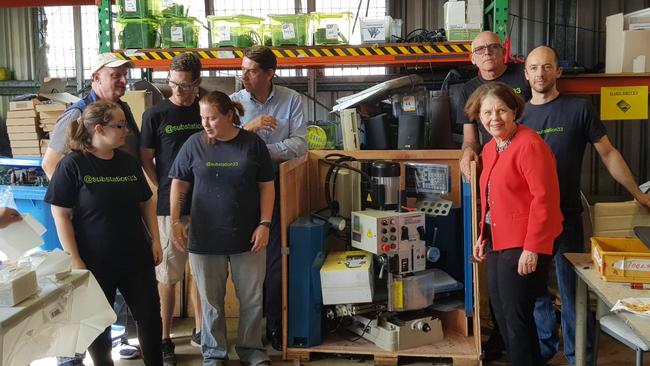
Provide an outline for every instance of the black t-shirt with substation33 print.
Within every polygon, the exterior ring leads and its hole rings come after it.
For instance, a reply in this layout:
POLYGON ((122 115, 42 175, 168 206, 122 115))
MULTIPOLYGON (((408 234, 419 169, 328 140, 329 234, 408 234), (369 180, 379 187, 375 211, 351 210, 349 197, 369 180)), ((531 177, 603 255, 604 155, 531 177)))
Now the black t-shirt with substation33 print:
MULTIPOLYGON (((144 112, 141 131, 142 141, 142 147, 155 150, 155 163, 158 182, 158 189, 157 216, 168 216, 170 208, 169 198, 171 187, 171 181, 168 176, 172 164, 181 147, 191 135, 202 130, 198 99, 198 97, 191 106, 179 106, 167 99, 160 102, 155 106, 144 112)), ((188 200, 180 213, 187 216, 190 211, 190 204, 188 200)))
POLYGON ((152 194, 138 161, 123 151, 115 150, 113 158, 106 160, 97 157, 90 153, 73 152, 65 156, 60 162, 51 180, 44 200, 53 205, 72 209, 72 220, 75 237, 80 255, 90 271, 127 271, 145 266, 153 266, 151 244, 146 238, 139 204, 151 198, 152 194))
POLYGON ((240 128, 236 137, 226 141, 217 141, 213 144, 208 143, 204 133, 192 135, 181 149, 170 171, 170 177, 186 181, 193 181, 194 187, 192 198, 189 252, 199 254, 234 254, 249 251, 252 247, 250 239, 260 220, 260 197, 258 183, 274 181, 274 170, 268 149, 262 139, 254 133, 240 128))

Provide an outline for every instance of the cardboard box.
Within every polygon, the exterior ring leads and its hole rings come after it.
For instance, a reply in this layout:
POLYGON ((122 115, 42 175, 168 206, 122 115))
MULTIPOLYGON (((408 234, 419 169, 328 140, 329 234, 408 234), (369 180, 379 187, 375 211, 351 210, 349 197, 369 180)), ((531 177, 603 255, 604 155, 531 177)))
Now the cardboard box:
POLYGON ((9 133, 9 138, 13 146, 14 141, 34 140, 38 139, 38 134, 34 131, 35 132, 14 133, 9 133))
POLYGON ((364 251, 349 251, 345 252, 331 252, 327 257, 320 271, 321 282, 323 301, 324 305, 356 303, 367 303, 372 301, 374 290, 374 278, 372 254, 364 251))
POLYGON ((642 207, 635 201, 629 201, 625 202, 597 203, 593 206, 593 236, 604 237, 634 237, 633 227, 637 226, 646 226, 650 225, 650 212, 646 209, 642 207))
POLYGON ((41 156, 41 152, 39 147, 13 147, 12 145, 12 154, 15 156, 41 156))
POLYGON ((38 290, 36 271, 17 268, 8 276, 10 277, 7 281, 0 284, 0 306, 14 306, 24 300, 36 293, 38 290))
POLYGON ((34 109, 34 102, 31 100, 27 101, 14 101, 10 102, 9 106, 9 110, 13 111, 24 110, 34 109))
POLYGON ((10 125, 6 127, 9 134, 15 133, 19 133, 36 132, 36 127, 31 125, 10 125))
POLYGON ((142 116, 145 110, 153 105, 153 100, 152 93, 148 91, 142 90, 138 90, 134 91, 126 91, 125 95, 120 99, 128 104, 131 110, 134 117, 136 124, 140 129, 142 121, 142 116))
POLYGON ((41 117, 40 119, 40 123, 43 125, 54 125, 57 123, 58 119, 56 118, 45 118, 41 117))
POLYGON ((62 113, 62 111, 43 111, 38 113, 41 119, 53 119, 55 123, 56 122, 62 113))
POLYGON ((630 30, 630 25, 634 28, 633 24, 646 23, 650 17, 650 8, 646 9, 625 15, 620 13, 609 16, 606 19, 606 73, 611 73, 632 72, 634 59, 640 56, 645 56, 646 61, 643 70, 650 73, 650 30, 630 30))
MULTIPOLYGON (((33 126, 35 129, 36 123, 36 119, 37 118, 34 117, 30 118, 8 118, 6 122, 7 127, 8 126, 33 126)), ((7 112, 10 113, 12 112, 7 112)))
POLYGON ((58 103, 51 103, 47 104, 39 104, 35 106, 35 110, 38 112, 57 112, 61 113, 68 107, 64 104, 58 103))
POLYGON ((32 140, 21 140, 11 141, 11 145, 12 149, 15 148, 21 148, 25 147, 25 148, 29 147, 30 148, 34 147, 39 148, 40 144, 37 138, 32 140))
POLYGON ((25 118, 36 117, 38 116, 36 111, 34 109, 30 109, 28 110, 8 111, 7 114, 7 119, 21 118, 25 118))

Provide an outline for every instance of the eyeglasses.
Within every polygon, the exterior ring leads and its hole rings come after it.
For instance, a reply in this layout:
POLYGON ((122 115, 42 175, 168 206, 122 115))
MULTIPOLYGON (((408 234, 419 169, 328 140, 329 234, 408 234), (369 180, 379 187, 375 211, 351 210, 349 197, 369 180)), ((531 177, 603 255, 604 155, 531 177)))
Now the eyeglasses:
POLYGON ((194 89, 196 81, 197 80, 190 82, 192 83, 179 83, 168 79, 168 85, 173 88, 178 88, 182 90, 186 91, 194 89))
POLYGON ((128 127, 126 123, 122 124, 108 124, 103 127, 105 127, 119 129, 128 129, 128 127))
POLYGON ((494 43, 486 45, 480 46, 479 46, 473 49, 473 53, 480 55, 483 55, 489 52, 491 53, 496 52, 502 48, 502 45, 499 43, 494 43))

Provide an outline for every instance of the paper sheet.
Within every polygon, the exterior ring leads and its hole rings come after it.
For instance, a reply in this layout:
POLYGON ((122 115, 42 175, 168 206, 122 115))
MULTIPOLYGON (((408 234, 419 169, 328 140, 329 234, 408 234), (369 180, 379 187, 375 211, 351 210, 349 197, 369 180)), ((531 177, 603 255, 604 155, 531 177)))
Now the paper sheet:
POLYGON ((0 230, 0 251, 6 254, 9 259, 16 259, 29 250, 43 244, 41 235, 46 232, 46 228, 29 214, 24 214, 22 220, 9 225, 0 230))

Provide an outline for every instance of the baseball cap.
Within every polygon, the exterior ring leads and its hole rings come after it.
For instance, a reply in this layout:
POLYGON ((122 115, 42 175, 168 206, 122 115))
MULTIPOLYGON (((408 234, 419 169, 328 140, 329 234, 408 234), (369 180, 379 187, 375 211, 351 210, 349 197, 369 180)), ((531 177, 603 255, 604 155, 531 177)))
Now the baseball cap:
POLYGON ((113 53, 108 52, 104 53, 98 55, 91 69, 91 75, 98 71, 103 67, 118 67, 127 64, 128 67, 133 67, 133 63, 128 60, 121 59, 113 53))

